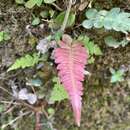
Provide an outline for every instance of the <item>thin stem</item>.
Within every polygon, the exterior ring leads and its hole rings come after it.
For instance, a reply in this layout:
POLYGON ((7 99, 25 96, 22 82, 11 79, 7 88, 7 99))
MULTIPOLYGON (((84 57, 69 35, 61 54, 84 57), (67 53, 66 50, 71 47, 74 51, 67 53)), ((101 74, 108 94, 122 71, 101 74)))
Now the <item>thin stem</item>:
POLYGON ((3 127, 0 128, 5 129, 7 126, 11 125, 18 120, 24 116, 30 113, 31 112, 26 112, 24 113, 12 120, 8 123, 1 126, 3 127))
POLYGON ((62 9, 57 5, 54 3, 52 3, 53 6, 60 11, 64 10, 62 9))
POLYGON ((69 3, 68 7, 66 11, 65 17, 62 25, 60 31, 63 33, 66 27, 69 16, 71 10, 72 2, 73 4, 72 0, 70 0, 69 3))
POLYGON ((41 121, 40 117, 41 119, 41 113, 37 112, 36 113, 35 117, 36 115, 36 117, 35 130, 40 130, 41 128, 40 119, 41 121))
POLYGON ((14 95, 8 91, 8 90, 0 86, 0 90, 1 89, 5 92, 12 96, 14 95))

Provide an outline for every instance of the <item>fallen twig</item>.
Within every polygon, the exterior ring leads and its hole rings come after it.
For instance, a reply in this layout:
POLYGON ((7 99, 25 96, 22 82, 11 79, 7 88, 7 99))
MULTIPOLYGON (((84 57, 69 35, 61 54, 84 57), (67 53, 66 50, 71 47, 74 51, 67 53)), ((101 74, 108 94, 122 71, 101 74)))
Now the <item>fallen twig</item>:
POLYGON ((9 123, 2 125, 1 129, 5 129, 7 126, 11 125, 18 120, 24 116, 30 113, 31 112, 26 112, 22 114, 9 122, 9 123))

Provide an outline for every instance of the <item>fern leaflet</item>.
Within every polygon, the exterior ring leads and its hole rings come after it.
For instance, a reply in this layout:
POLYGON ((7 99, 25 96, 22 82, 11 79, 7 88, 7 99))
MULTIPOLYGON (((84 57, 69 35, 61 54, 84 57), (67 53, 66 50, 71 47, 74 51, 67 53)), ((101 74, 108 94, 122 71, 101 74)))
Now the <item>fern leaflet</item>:
POLYGON ((67 93, 61 84, 59 78, 55 77, 53 79, 54 84, 55 82, 54 87, 51 93, 50 102, 54 102, 59 101, 59 102, 63 100, 68 98, 68 94, 67 93))
POLYGON ((9 69, 7 71, 15 70, 20 68, 24 69, 24 68, 33 66, 39 62, 40 60, 40 58, 38 54, 36 53, 35 52, 32 56, 28 54, 23 57, 20 58, 16 60, 14 64, 13 65, 12 64, 10 68, 9 66, 9 69))

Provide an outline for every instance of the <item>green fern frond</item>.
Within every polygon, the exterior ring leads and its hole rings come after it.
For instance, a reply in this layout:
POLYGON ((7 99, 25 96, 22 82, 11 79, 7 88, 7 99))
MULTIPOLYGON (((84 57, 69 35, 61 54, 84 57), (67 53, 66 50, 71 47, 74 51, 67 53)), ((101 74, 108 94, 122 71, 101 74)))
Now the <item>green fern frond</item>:
POLYGON ((88 37, 84 35, 85 36, 82 35, 78 37, 78 40, 84 43, 85 48, 88 50, 89 55, 102 55, 102 52, 100 48, 96 43, 95 45, 93 41, 90 41, 89 37, 88 37))
POLYGON ((54 77, 53 80, 54 84, 55 82, 54 86, 53 90, 52 90, 50 98, 50 102, 54 102, 59 101, 59 102, 65 99, 68 99, 68 95, 63 86, 62 86, 58 77, 54 77))
POLYGON ((102 55, 102 52, 99 46, 92 41, 90 41, 89 37, 88 37, 84 35, 80 35, 78 38, 78 41, 81 41, 84 45, 89 54, 88 64, 90 64, 94 63, 95 59, 94 56, 98 56, 102 55))
POLYGON ((86 12, 86 16, 88 19, 84 21, 83 22, 82 24, 84 28, 89 29, 93 27, 97 28, 101 28, 103 27, 108 30, 111 30, 112 29, 116 31, 120 31, 127 34, 129 31, 130 33, 130 13, 127 13, 120 10, 120 8, 114 8, 109 11, 104 10, 98 11, 95 9, 90 9, 86 12))
POLYGON ((33 66, 39 62, 40 60, 40 58, 38 54, 36 53, 35 52, 32 56, 28 54, 23 57, 20 58, 16 60, 14 64, 13 65, 12 64, 10 68, 9 66, 9 69, 7 71, 15 70, 20 68, 24 69, 24 68, 33 66))

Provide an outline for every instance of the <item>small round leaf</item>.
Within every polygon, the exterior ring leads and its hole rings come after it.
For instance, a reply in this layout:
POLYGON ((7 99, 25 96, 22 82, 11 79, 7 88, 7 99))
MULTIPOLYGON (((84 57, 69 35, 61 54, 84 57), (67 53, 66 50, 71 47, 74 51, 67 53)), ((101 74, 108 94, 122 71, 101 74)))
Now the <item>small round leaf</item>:
POLYGON ((93 21, 91 20, 85 20, 84 22, 83 20, 82 26, 87 29, 88 29, 92 28, 93 24, 93 21))
POLYGON ((98 12, 97 11, 96 9, 89 9, 86 13, 86 17, 90 19, 94 18, 98 12))

